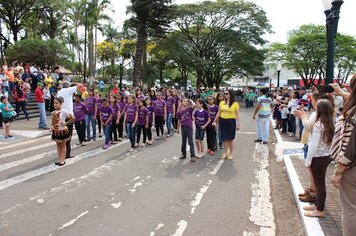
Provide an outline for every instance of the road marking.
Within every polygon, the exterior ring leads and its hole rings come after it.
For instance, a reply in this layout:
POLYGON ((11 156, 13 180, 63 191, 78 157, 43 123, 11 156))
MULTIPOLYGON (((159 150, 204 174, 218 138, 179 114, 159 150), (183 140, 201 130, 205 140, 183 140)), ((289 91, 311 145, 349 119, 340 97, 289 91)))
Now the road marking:
POLYGON ((73 164, 84 159, 86 159, 100 154, 129 142, 128 140, 127 140, 117 145, 113 146, 112 146, 107 149, 98 148, 84 153, 80 154, 73 159, 70 159, 66 161, 66 165, 62 167, 58 167, 53 164, 46 166, 42 168, 31 171, 0 182, 0 191, 1 191, 8 188, 12 186, 41 175, 46 174, 53 171, 73 164))
POLYGON ((170 236, 182 236, 187 227, 188 223, 186 222, 188 221, 182 220, 178 223, 177 224, 178 227, 175 233, 170 236))
POLYGON ((242 134, 255 135, 258 133, 254 132, 244 132, 238 131, 237 134, 242 134))
POLYGON ((48 146, 53 146, 56 144, 52 141, 47 143, 39 145, 38 145, 23 149, 21 149, 11 152, 5 153, 0 155, 0 159, 21 154, 28 152, 37 150, 43 148, 50 147, 48 146))
MULTIPOLYGON (((8 169, 13 168, 17 166, 25 164, 39 160, 45 158, 49 156, 57 153, 57 150, 51 150, 53 151, 46 152, 32 156, 27 158, 12 162, 0 165, 0 172, 8 169)), ((72 145, 72 150, 77 148, 80 146, 76 145, 72 145)))
POLYGON ((137 179, 140 179, 140 176, 138 176, 133 179, 129 181, 132 182, 139 180, 137 179))
POLYGON ((121 207, 122 203, 123 202, 120 202, 116 203, 111 203, 111 206, 115 209, 117 209, 121 207))
POLYGON ((222 165, 224 162, 225 161, 221 159, 220 161, 219 159, 219 161, 213 170, 213 171, 210 172, 211 175, 216 175, 220 169, 222 165))
POLYGON ((89 213, 89 211, 86 211, 82 213, 75 218, 64 224, 59 228, 56 230, 59 231, 72 225, 82 217, 89 213))
POLYGON ((155 229, 156 231, 163 227, 165 225, 163 223, 159 223, 157 227, 155 229))
POLYGON ((195 212, 196 207, 199 206, 204 195, 206 193, 210 186, 212 182, 212 180, 209 180, 207 184, 208 185, 203 185, 200 189, 200 191, 196 194, 195 199, 191 202, 190 207, 191 205, 191 214, 192 216, 195 212))
MULTIPOLYGON (((264 147, 265 145, 260 144, 256 143, 255 150, 253 155, 254 161, 258 163, 258 170, 255 171, 256 182, 251 184, 252 193, 250 215, 249 220, 256 225, 260 227, 259 235, 275 235, 275 231, 276 227, 274 222, 273 205, 271 201, 271 193, 269 175, 268 169, 269 163, 269 150, 264 147)), ((253 233, 245 231, 243 235, 253 235, 253 233)))
POLYGON ((31 143, 38 142, 44 140, 50 140, 50 138, 48 137, 43 137, 34 139, 30 140, 27 140, 12 144, 8 145, 4 146, 6 147, 2 147, 1 146, 0 151, 13 148, 24 145, 33 144, 31 143))

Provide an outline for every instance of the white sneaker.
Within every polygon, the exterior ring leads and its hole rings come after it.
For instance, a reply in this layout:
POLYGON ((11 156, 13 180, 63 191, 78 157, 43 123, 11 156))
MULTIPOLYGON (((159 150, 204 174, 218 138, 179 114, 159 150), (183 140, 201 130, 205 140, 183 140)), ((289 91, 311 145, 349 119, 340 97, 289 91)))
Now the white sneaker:
POLYGON ((131 148, 127 151, 132 152, 135 150, 132 148, 131 148))
POLYGON ((142 147, 145 147, 145 143, 142 143, 138 146, 142 147))

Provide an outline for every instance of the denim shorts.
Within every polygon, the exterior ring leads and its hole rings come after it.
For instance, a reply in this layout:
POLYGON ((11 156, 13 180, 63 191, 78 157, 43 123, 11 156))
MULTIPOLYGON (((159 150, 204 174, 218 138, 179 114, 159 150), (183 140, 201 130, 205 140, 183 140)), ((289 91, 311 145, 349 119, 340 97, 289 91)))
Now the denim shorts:
POLYGON ((195 135, 195 139, 198 140, 204 140, 205 133, 205 129, 201 129, 201 128, 200 126, 196 126, 195 135))

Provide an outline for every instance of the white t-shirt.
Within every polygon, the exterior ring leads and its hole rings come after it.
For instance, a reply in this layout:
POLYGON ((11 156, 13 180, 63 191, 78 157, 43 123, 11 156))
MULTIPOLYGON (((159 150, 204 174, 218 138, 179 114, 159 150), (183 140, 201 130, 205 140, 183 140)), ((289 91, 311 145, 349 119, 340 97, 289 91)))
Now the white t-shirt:
POLYGON ((76 87, 64 88, 63 88, 58 92, 57 97, 62 97, 64 101, 62 105, 62 108, 72 114, 73 114, 73 96, 76 92, 77 91, 77 87, 75 86, 76 87))

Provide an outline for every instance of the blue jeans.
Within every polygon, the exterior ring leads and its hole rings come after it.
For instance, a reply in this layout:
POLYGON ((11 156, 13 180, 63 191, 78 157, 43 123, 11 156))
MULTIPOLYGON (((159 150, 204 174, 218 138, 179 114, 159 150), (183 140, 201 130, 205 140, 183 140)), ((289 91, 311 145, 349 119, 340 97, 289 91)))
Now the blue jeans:
POLYGON ((107 144, 108 145, 111 140, 111 124, 107 124, 106 126, 103 126, 103 130, 105 137, 105 144, 107 144))
POLYGON ((269 133, 269 117, 265 118, 257 118, 257 126, 258 140, 263 140, 261 141, 266 142, 268 141, 269 133))
POLYGON ((90 141, 90 134, 91 136, 90 128, 90 124, 92 125, 93 133, 93 139, 95 142, 96 138, 96 122, 94 115, 88 115, 90 114, 86 115, 86 127, 87 141, 90 141))
POLYGON ((300 138, 301 138, 304 127, 302 121, 303 120, 299 118, 298 121, 299 130, 300 134, 299 132, 300 138))
POLYGON ((41 128, 47 128, 46 114, 45 107, 45 103, 37 103, 40 114, 38 127, 41 128))
POLYGON ((132 121, 128 121, 127 123, 126 121, 126 129, 130 140, 131 146, 133 149, 135 146, 135 140, 136 130, 136 126, 134 127, 132 127, 132 123, 134 123, 132 121))
POLYGON ((171 133, 172 125, 172 114, 170 111, 167 115, 166 126, 167 124, 167 133, 169 134, 171 133))

